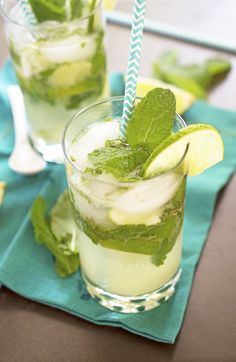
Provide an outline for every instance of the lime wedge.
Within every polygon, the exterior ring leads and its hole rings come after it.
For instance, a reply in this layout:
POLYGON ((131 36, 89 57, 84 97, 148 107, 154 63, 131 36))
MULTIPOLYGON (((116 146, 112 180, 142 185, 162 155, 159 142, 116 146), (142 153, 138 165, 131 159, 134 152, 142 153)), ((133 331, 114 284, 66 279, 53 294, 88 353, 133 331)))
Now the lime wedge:
POLYGON ((205 124, 195 124, 182 129, 178 132, 170 136, 156 148, 145 163, 143 169, 144 177, 149 178, 167 171, 175 167, 180 163, 183 157, 183 161, 179 170, 185 174, 191 176, 197 175, 219 162, 223 159, 224 148, 223 141, 218 131, 212 126, 205 124))
POLYGON ((142 98, 151 90, 157 87, 166 88, 170 89, 174 94, 176 99, 176 112, 180 114, 181 114, 187 110, 191 105, 196 98, 193 94, 182 89, 176 86, 157 80, 151 78, 141 77, 140 77, 138 81, 137 88, 137 96, 142 98))

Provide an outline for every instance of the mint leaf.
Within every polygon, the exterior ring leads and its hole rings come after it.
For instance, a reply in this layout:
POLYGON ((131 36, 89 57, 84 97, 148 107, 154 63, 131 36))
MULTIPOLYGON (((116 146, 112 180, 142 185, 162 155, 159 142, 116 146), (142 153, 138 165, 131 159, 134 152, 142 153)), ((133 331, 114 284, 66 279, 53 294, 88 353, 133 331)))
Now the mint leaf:
POLYGON ((177 214, 173 213, 168 215, 162 222, 154 225, 146 225, 142 224, 132 225, 132 224, 120 226, 113 229, 107 229, 100 227, 89 220, 83 219, 77 211, 76 220, 80 229, 92 239, 95 244, 99 244, 104 247, 121 251, 136 253, 154 256, 154 255, 159 254, 159 260, 164 260, 165 256, 165 250, 160 246, 165 244, 171 235, 171 240, 175 241, 176 238, 180 230, 182 223, 182 210, 177 214))
POLYGON ((171 134, 176 106, 175 96, 169 89, 155 88, 148 93, 137 105, 127 127, 127 136, 126 134, 127 142, 133 147, 142 147, 151 151, 167 137, 171 134))
POLYGON ((48 75, 52 73, 55 69, 50 69, 46 72, 42 72, 36 75, 29 78, 24 78, 18 72, 17 77, 20 85, 24 92, 30 95, 36 100, 41 99, 53 105, 58 99, 61 101, 65 101, 66 108, 70 109, 77 107, 80 101, 85 99, 85 95, 90 96, 99 89, 100 90, 100 86, 95 78, 90 77, 83 81, 69 87, 52 87, 48 85, 48 75))
MULTIPOLYGON (((88 28, 88 33, 92 33, 93 32, 94 20, 94 14, 92 14, 89 19, 88 28)), ((94 10, 96 5, 97 0, 91 0, 90 8, 90 12, 91 14, 94 10)))
POLYGON ((41 196, 37 197, 32 206, 31 213, 31 219, 34 229, 35 237, 39 244, 44 244, 55 258, 55 263, 56 271, 60 277, 64 277, 69 276, 77 270, 79 266, 79 259, 78 255, 70 255, 68 256, 64 254, 58 245, 58 242, 50 227, 49 221, 45 217, 46 206, 46 202, 41 196))
MULTIPOLYGON (((62 22, 68 20, 67 16, 68 18, 66 7, 67 5, 65 4, 66 0, 50 0, 52 1, 44 0, 29 0, 29 3, 33 11, 38 22, 41 22, 51 20, 62 22)), ((79 0, 71 0, 69 5, 70 7, 71 18, 77 18, 81 16, 82 9, 84 5, 83 6, 83 1, 79 0)))
POLYGON ((51 210, 50 215, 50 223, 51 229, 57 240, 58 245, 60 249, 65 253, 63 254, 69 255, 78 254, 78 240, 77 229, 73 219, 73 214, 71 205, 69 197, 69 192, 67 190, 62 193, 54 206, 51 210))
POLYGON ((106 68, 106 58, 104 46, 103 41, 104 43, 104 32, 102 31, 100 31, 96 40, 96 52, 93 57, 91 61, 92 63, 92 74, 100 76, 103 70, 104 74, 105 76, 106 68))
POLYGON ((210 59, 203 63, 199 64, 183 65, 178 62, 177 53, 175 50, 171 50, 162 54, 159 60, 153 64, 153 71, 155 76, 160 79, 168 83, 171 83, 194 94, 198 98, 206 98, 207 92, 219 77, 224 77, 227 73, 230 70, 231 66, 229 62, 225 60, 216 58, 210 59))
POLYGON ((172 249, 175 243, 181 227, 183 222, 183 209, 185 197, 186 183, 186 179, 184 179, 179 188, 173 199, 166 205, 165 210, 163 216, 164 219, 171 215, 179 215, 179 217, 173 217, 172 222, 165 226, 168 228, 167 233, 168 237, 165 239, 163 239, 155 253, 152 258, 153 263, 157 266, 159 266, 163 264, 168 254, 172 249))
POLYGON ((120 139, 114 140, 107 140, 105 146, 101 148, 95 150, 88 155, 88 161, 91 166, 86 168, 85 172, 92 174, 94 176, 104 173, 109 173, 113 174, 116 178, 121 180, 131 172, 141 166, 149 156, 149 152, 145 149, 138 147, 133 148, 120 139))
POLYGON ((61 21, 65 20, 64 1, 64 0, 49 1, 47 0, 29 0, 29 3, 31 7, 38 22, 41 22, 49 20, 61 21))
POLYGON ((214 59, 210 59, 206 62, 207 72, 213 76, 216 76, 227 73, 231 68, 231 65, 229 61, 223 59, 213 58, 214 59))
POLYGON ((174 245, 177 237, 181 229, 183 220, 183 213, 185 193, 185 179, 177 191, 175 195, 166 206, 161 222, 153 225, 146 225, 142 224, 134 225, 130 224, 112 228, 106 228, 99 226, 90 220, 83 217, 75 207, 76 221, 79 228, 95 243, 107 248, 122 251, 148 255, 153 256, 153 263, 158 266, 162 264, 174 245))
POLYGON ((70 0, 71 14, 71 18, 73 19, 81 17, 82 13, 82 11, 84 4, 84 0, 70 0))

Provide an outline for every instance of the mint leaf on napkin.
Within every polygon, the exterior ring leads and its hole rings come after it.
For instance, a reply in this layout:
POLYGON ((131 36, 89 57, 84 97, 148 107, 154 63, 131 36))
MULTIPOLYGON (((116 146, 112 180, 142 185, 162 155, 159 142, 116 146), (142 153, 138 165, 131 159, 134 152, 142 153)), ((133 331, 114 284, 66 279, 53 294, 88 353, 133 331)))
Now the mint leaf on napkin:
POLYGON ((57 243, 59 247, 65 255, 71 255, 78 254, 79 250, 78 249, 78 241, 77 229, 73 219, 72 207, 70 202, 68 189, 61 194, 56 203, 50 212, 50 226, 53 233, 56 238, 57 243))
POLYGON ((230 62, 226 60, 217 58, 210 59, 201 64, 182 65, 178 61, 177 52, 174 50, 170 50, 161 55, 160 59, 153 64, 153 72, 156 77, 168 83, 171 83, 194 94, 198 98, 206 98, 207 92, 214 83, 218 80, 223 77, 228 73, 231 68, 230 62))
MULTIPOLYGON (((45 217, 46 205, 47 207, 45 200, 41 196, 37 197, 32 206, 31 213, 31 219, 34 229, 35 237, 39 244, 44 244, 55 258, 55 267, 56 271, 60 277, 66 277, 74 273, 78 269, 79 265, 79 258, 78 254, 66 255, 60 247, 60 243, 55 236, 52 231, 49 222, 45 217)), ((61 208, 61 212, 63 213, 63 208, 61 208)))
POLYGON ((148 93, 138 104, 135 108, 132 116, 127 126, 127 142, 133 147, 142 147, 151 151, 167 137, 171 134, 176 107, 176 102, 174 94, 169 89, 155 88, 148 93))
POLYGON ((94 176, 101 174, 104 172, 113 174, 118 180, 122 180, 125 177, 129 175, 129 173, 136 169, 144 163, 148 157, 149 153, 146 149, 139 147, 135 147, 133 148, 120 139, 114 140, 107 140, 105 146, 101 148, 95 150, 88 155, 88 161, 91 166, 86 168, 85 172, 92 174, 94 176))

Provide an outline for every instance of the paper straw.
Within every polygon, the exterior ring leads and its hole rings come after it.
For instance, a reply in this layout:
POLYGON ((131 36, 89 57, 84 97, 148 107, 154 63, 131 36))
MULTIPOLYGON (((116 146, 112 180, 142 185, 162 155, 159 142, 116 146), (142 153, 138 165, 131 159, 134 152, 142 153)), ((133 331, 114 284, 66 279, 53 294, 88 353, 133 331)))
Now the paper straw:
POLYGON ((120 129, 121 138, 125 138, 126 132, 127 124, 132 115, 134 108, 136 94, 136 90, 139 68, 143 33, 144 23, 144 19, 146 7, 146 0, 135 0, 134 4, 132 25, 130 45, 128 62, 125 93, 122 119, 120 129))
POLYGON ((38 22, 37 21, 35 17, 31 7, 27 0, 17 0, 20 7, 26 19, 28 24, 30 25, 34 25, 38 22))

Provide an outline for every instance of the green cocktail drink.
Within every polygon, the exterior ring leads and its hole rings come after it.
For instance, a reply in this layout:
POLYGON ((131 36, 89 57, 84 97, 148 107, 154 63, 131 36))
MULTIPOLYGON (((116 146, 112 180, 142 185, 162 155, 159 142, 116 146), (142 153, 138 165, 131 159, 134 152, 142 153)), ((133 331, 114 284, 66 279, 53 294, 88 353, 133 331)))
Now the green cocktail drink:
MULTIPOLYGON (((173 293, 180 276, 180 267, 182 244, 182 231, 184 207, 186 176, 179 171, 182 160, 173 169, 154 177, 147 178, 143 176, 142 168, 150 153, 148 149, 144 147, 136 148, 134 152, 128 144, 119 139, 119 130, 123 104, 122 98, 112 99, 93 106, 78 114, 69 124, 65 133, 64 148, 67 159, 66 164, 70 194, 74 211, 75 220, 78 227, 78 238, 80 258, 82 271, 89 293, 98 299, 102 305, 112 309, 124 312, 137 312, 154 308, 164 299, 168 299, 173 293)), ((173 124, 173 131, 185 127, 184 121, 176 115, 173 124)))
POLYGON ((106 66, 106 60, 104 44, 104 28, 101 5, 100 1, 90 1, 64 2, 65 6, 54 3, 52 9, 50 3, 38 2, 31 0, 30 3, 39 23, 35 25, 29 25, 16 1, 2 1, 2 12, 6 20, 6 32, 9 44, 9 48, 12 58, 18 81, 23 92, 26 107, 30 137, 34 145, 43 155, 47 161, 61 161, 61 149, 60 142, 65 125, 77 109, 85 106, 95 100, 108 94, 108 88, 106 66))
POLYGON ((128 123, 125 137, 120 133, 124 97, 112 98, 93 105, 78 113, 70 122, 65 129, 63 141, 69 190, 73 209, 75 222, 78 227, 78 246, 82 272, 88 292, 100 303, 107 308, 126 313, 134 313, 152 309, 172 296, 181 273, 181 258, 186 176, 195 176, 223 159, 223 145, 221 137, 214 127, 204 124, 195 124, 187 127, 182 118, 175 113, 175 97, 169 89, 156 88, 150 92, 141 100, 137 99, 135 109, 128 123))

